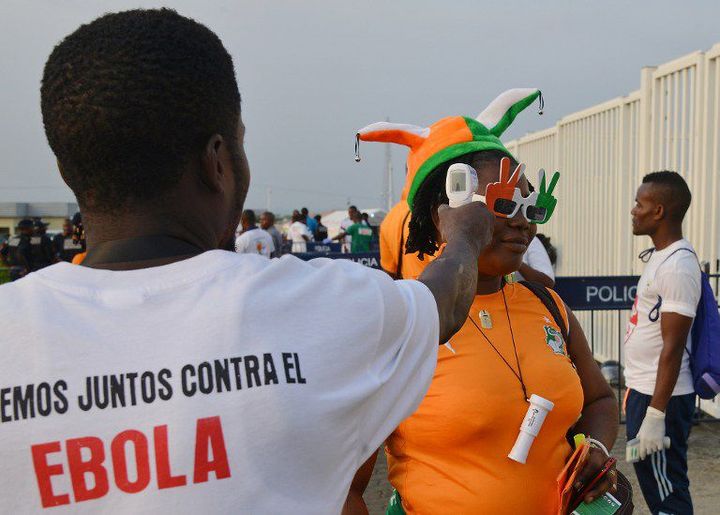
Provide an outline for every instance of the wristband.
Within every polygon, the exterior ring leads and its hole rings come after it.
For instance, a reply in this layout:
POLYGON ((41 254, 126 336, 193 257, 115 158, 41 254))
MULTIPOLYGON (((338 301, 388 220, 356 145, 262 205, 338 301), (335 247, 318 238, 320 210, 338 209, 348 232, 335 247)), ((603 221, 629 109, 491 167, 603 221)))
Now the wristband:
POLYGON ((605 445, 601 442, 593 438, 588 437, 584 440, 592 447, 598 448, 599 449, 603 451, 607 457, 610 457, 610 452, 609 454, 608 450, 605 445))

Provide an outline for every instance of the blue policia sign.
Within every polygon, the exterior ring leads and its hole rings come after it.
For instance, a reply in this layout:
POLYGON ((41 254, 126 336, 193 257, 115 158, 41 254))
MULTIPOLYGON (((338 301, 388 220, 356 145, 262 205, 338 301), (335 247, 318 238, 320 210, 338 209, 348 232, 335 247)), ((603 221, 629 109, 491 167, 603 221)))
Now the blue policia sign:
POLYGON ((354 261, 370 268, 381 269, 379 252, 356 253, 324 252, 326 253, 303 253, 293 254, 297 257, 306 261, 312 259, 323 257, 334 259, 348 259, 354 261))
POLYGON ((639 276, 589 276, 587 277, 557 277, 554 289, 571 309, 576 311, 585 310, 631 309, 635 298, 639 276))

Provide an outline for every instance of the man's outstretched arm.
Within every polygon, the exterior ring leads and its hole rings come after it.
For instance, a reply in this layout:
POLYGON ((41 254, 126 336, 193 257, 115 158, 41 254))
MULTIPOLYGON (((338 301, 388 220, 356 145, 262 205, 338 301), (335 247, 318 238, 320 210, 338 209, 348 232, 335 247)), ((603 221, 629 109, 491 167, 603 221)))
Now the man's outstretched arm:
POLYGON ((430 289, 437 304, 440 323, 440 344, 444 343, 461 328, 467 317, 476 292, 478 259, 483 250, 491 241, 494 224, 494 218, 485 205, 479 202, 473 202, 458 208, 450 208, 446 205, 441 205, 438 211, 440 233, 446 244, 442 254, 426 267, 418 279, 430 289))

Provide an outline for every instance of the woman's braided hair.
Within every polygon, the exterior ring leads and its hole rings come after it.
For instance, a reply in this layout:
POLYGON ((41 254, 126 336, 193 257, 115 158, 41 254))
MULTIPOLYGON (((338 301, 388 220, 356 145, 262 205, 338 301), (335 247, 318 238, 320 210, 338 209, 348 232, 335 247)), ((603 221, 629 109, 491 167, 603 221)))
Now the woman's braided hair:
MULTIPOLYGON (((439 249, 438 238, 439 234, 431 215, 439 205, 448 203, 448 198, 445 191, 445 182, 448 169, 452 164, 459 163, 468 164, 477 170, 489 164, 498 166, 502 157, 510 157, 506 153, 496 150, 486 150, 463 155, 440 165, 433 170, 424 181, 418 190, 414 198, 414 202, 405 252, 409 253, 418 253, 418 257, 422 260, 426 254, 432 256, 439 249)), ((515 167, 514 159, 511 158, 515 167)))

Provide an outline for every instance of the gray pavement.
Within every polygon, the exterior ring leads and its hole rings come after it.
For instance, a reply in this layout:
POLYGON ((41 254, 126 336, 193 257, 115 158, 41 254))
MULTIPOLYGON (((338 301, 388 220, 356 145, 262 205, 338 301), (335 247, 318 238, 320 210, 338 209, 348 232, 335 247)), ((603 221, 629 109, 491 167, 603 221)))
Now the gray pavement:
MULTIPOLYGON (((718 423, 703 423, 693 428, 689 443, 689 469, 690 485, 696 515, 713 515, 720 514, 720 422, 718 423)), ((381 451, 372 477, 365 494, 365 499, 371 515, 384 514, 391 491, 391 487, 387 480, 387 466, 384 454, 381 451)), ((645 505, 631 464, 624 462, 625 448, 625 426, 621 426, 619 436, 612 453, 619 458, 619 468, 630 480, 633 485, 635 504, 635 515, 649 515, 649 511, 645 505)))

